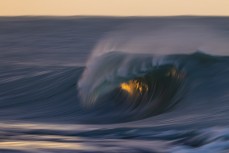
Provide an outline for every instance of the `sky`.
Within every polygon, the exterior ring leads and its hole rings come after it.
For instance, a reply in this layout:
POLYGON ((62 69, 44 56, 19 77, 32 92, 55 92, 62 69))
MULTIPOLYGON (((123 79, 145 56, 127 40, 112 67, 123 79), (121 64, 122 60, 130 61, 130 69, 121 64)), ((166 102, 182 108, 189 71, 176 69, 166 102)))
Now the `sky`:
POLYGON ((98 16, 96 15, 107 16, 163 16, 186 15, 193 15, 216 16, 229 16, 229 0, 0 0, 0 16, 10 16, 33 15, 43 15, 65 16, 80 15, 91 15, 98 16))

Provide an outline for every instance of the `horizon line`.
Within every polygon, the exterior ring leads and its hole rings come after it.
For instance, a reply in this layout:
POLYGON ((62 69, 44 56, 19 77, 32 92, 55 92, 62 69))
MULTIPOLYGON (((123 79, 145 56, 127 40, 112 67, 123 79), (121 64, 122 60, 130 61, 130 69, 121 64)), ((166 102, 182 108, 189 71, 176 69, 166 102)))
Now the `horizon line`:
POLYGON ((121 15, 0 15, 0 17, 125 17, 123 18, 128 17, 229 17, 229 15, 159 15, 155 16, 151 15, 125 15, 127 16, 121 15))

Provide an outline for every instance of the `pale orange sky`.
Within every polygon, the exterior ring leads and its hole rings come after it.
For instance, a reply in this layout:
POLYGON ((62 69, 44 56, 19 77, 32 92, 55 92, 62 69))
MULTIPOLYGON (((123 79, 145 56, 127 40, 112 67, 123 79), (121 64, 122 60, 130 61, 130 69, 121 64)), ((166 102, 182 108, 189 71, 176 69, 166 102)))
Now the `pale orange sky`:
POLYGON ((160 16, 183 15, 206 15, 225 16, 229 16, 229 0, 0 0, 0 16, 9 16, 32 15, 94 15, 120 16, 160 16))

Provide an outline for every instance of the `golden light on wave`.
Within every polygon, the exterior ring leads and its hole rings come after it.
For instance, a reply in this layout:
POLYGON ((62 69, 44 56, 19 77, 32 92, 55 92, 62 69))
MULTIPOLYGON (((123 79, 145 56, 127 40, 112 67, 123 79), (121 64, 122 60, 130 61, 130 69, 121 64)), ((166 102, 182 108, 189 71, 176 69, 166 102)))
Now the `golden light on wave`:
POLYGON ((120 86, 122 90, 126 91, 127 92, 131 95, 138 94, 136 93, 141 94, 142 94, 146 91, 148 91, 148 86, 142 82, 141 82, 137 80, 130 80, 130 81, 122 83, 121 84, 120 86))
POLYGON ((167 76, 173 77, 179 79, 183 79, 185 77, 185 73, 184 72, 180 72, 175 68, 173 68, 169 70, 166 75, 167 76))

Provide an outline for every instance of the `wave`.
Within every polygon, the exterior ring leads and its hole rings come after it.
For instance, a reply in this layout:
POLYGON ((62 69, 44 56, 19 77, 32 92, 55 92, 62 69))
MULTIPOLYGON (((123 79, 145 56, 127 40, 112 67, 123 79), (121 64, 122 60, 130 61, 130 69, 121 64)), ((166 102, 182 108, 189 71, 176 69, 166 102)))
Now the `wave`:
MULTIPOLYGON (((110 117, 115 122, 123 122, 141 119, 170 112, 178 105, 183 107, 187 107, 191 104, 186 104, 189 98, 190 103, 197 103, 193 96, 199 91, 202 94, 199 99, 206 98, 210 97, 203 94, 211 93, 215 89, 205 89, 209 84, 203 83, 207 80, 212 80, 206 75, 213 71, 221 70, 226 66, 217 67, 216 65, 224 61, 228 54, 227 48, 228 45, 225 31, 220 31, 213 27, 208 26, 200 22, 191 23, 185 22, 172 23, 160 26, 155 22, 147 24, 140 22, 135 22, 128 25, 121 26, 105 35, 97 44, 93 50, 81 78, 77 83, 82 105, 86 108, 96 113, 96 116, 102 116, 104 122, 109 121, 110 117), (201 86, 202 91, 192 85, 201 84, 203 82, 201 86)), ((212 82, 212 86, 217 86, 218 82, 212 82)), ((218 76, 212 75, 216 78, 218 76)), ((190 107, 192 109, 195 105, 190 107)))
POLYGON ((149 124, 154 123, 155 126, 167 124, 179 124, 184 125, 184 122, 188 124, 199 124, 204 125, 203 120, 209 124, 219 123, 223 124, 227 117, 228 99, 228 82, 229 70, 227 66, 229 62, 228 56, 214 56, 198 52, 190 54, 174 54, 163 56, 159 56, 151 54, 137 54, 114 51, 114 52, 107 53, 92 59, 86 67, 71 67, 67 66, 43 67, 15 66, 9 70, 5 68, 1 68, 1 86, 0 109, 5 111, 0 112, 0 118, 3 120, 18 120, 66 123, 88 123, 92 124, 111 123, 121 123, 133 121, 137 122, 143 119, 149 119, 149 124), (28 110, 34 110, 29 113, 28 110))
POLYGON ((150 54, 133 54, 115 51, 113 52, 106 53, 93 59, 88 65, 78 83, 79 94, 82 100, 82 104, 88 108, 93 108, 97 111, 102 110, 105 116, 109 116, 111 113, 114 121, 122 122, 140 119, 161 114, 169 111, 175 107, 178 103, 183 103, 183 100, 191 87, 189 84, 195 80, 189 77, 189 73, 196 74, 199 72, 201 66, 205 65, 209 66, 223 60, 225 57, 207 55, 201 52, 196 52, 192 54, 176 54, 164 56, 157 56, 150 54), (117 117, 119 118, 116 120, 113 118, 117 117))

